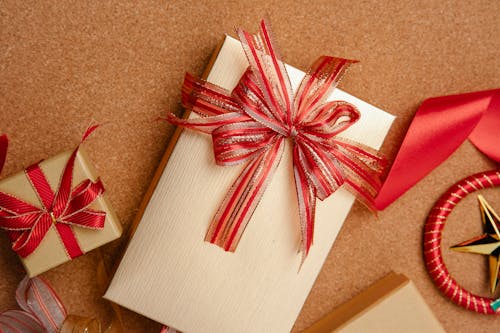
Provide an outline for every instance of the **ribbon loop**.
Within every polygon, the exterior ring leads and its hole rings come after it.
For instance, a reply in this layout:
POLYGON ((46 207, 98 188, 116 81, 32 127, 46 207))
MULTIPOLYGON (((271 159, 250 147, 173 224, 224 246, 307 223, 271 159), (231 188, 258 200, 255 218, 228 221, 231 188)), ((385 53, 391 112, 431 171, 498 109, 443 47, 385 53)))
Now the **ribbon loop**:
POLYGON ((2 170, 6 159, 6 155, 8 146, 8 139, 7 135, 3 134, 1 135, 0 136, 0 173, 2 170))
POLYGON ((284 65, 276 49, 266 22, 263 19, 260 24, 260 30, 258 34, 253 35, 241 29, 237 30, 242 45, 257 83, 261 90, 265 102, 271 112, 275 121, 282 123, 291 124, 292 115, 291 104, 293 99, 293 95, 289 78, 284 65))
POLYGON ((354 124, 360 117, 359 111, 352 105, 348 103, 340 101, 333 101, 324 104, 318 107, 313 111, 314 115, 313 117, 309 116, 307 121, 301 128, 303 129, 304 135, 313 136, 324 140, 328 140, 336 136, 354 124))

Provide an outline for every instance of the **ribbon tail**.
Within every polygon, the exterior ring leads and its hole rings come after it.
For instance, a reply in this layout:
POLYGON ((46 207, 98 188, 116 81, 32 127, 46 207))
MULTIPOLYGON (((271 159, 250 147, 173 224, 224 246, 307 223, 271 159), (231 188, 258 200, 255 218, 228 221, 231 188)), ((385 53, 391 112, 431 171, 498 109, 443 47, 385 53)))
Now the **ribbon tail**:
POLYGON ((2 171, 6 158, 8 146, 8 139, 7 135, 4 134, 0 136, 0 172, 2 171))
POLYGON ((237 179, 233 184, 228 194, 224 199, 209 228, 205 237, 205 241, 215 244, 227 251, 234 252, 245 229, 272 176, 278 165, 284 149, 284 139, 280 138, 264 152, 249 163, 237 179))
MULTIPOLYGON (((90 205, 100 196, 104 193, 105 189, 102 183, 99 179, 95 182, 88 179, 83 181, 73 189, 70 198, 67 208, 63 215, 64 216, 60 216, 61 220, 66 220, 73 215, 83 211, 87 210, 90 205)), ((98 227, 102 228, 104 226, 94 225, 87 225, 90 227, 98 227)), ((74 224, 80 224, 79 222, 74 224)), ((88 224, 82 223, 84 225, 88 224)))
POLYGON ((498 143, 498 135, 500 128, 500 89, 495 91, 490 103, 487 111, 483 115, 480 121, 469 136, 469 140, 482 152, 490 158, 500 164, 500 149, 498 143))
POLYGON ((87 128, 82 137, 80 144, 84 143, 87 139, 96 129, 100 127, 100 125, 96 124, 95 125, 91 125, 87 128))
MULTIPOLYGON (((300 246, 300 251, 302 255, 301 264, 304 262, 308 254, 313 241, 315 218, 316 194, 313 187, 308 182, 304 169, 298 164, 294 162, 294 176, 297 194, 298 202, 301 235, 300 246)), ((296 150, 294 148, 294 155, 296 154, 296 150)))
POLYGON ((375 201, 375 207, 380 210, 385 208, 449 157, 472 133, 471 140, 478 148, 497 161, 500 161, 500 147, 497 142, 497 134, 500 127, 500 89, 464 94, 438 97, 425 100, 418 110, 411 124, 391 169, 375 201))

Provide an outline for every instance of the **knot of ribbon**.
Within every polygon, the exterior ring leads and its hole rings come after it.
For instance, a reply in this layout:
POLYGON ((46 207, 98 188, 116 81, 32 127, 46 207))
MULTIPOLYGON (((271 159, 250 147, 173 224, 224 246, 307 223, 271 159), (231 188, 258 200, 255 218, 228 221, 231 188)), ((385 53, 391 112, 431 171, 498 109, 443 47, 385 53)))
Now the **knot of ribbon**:
MULTIPOLYGON (((104 227, 106 212, 94 210, 88 207, 104 192, 104 187, 100 180, 94 182, 88 179, 84 180, 73 188, 73 172, 75 161, 80 145, 78 145, 69 158, 64 169, 57 191, 53 191, 39 163, 32 165, 26 169, 25 173, 40 201, 41 207, 35 206, 8 193, 0 192, 0 228, 5 229, 12 243, 13 250, 21 257, 26 257, 36 250, 50 229, 54 227, 60 237, 68 256, 72 259, 84 254, 72 230, 73 226, 95 229, 100 229, 104 227)), ((98 127, 93 125, 85 133, 80 144, 98 127)))
POLYGON ((16 301, 22 310, 10 310, 0 313, 0 332, 5 333, 30 332, 35 333, 101 333, 101 326, 97 319, 68 315, 66 310, 63 304, 55 292, 47 282, 40 278, 31 278, 25 277, 20 283, 16 291, 16 301))
POLYGON ((356 61, 326 56, 320 57, 312 66, 294 93, 284 64, 277 53, 267 24, 262 20, 259 34, 253 35, 238 29, 238 34, 249 63, 249 67, 233 91, 229 92, 215 85, 186 74, 182 90, 183 106, 201 116, 189 119, 181 119, 172 114, 167 114, 167 120, 177 125, 211 134, 216 164, 227 166, 247 162, 246 166, 234 183, 224 199, 207 232, 205 240, 215 244, 228 251, 234 251, 242 234, 277 167, 284 151, 285 139, 290 137, 293 144, 293 168, 298 201, 301 236, 300 250, 304 259, 308 253, 313 240, 316 198, 322 200, 328 197, 341 186, 345 186, 370 207, 381 184, 379 178, 386 161, 374 150, 338 136, 361 117, 355 106, 345 101, 326 101, 348 67, 356 61))

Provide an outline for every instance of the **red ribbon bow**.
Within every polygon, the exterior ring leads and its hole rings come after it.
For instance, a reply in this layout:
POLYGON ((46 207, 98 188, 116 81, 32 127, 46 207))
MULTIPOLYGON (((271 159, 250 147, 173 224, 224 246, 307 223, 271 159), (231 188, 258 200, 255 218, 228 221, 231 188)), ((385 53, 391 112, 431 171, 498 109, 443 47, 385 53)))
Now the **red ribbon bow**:
MULTIPOLYGON (((95 229, 103 229, 106 213, 102 211, 98 211, 88 208, 105 190, 100 180, 96 182, 86 179, 72 189, 74 165, 79 145, 71 155, 65 167, 57 192, 53 191, 43 171, 38 163, 28 167, 25 171, 28 178, 41 203, 41 207, 37 207, 4 192, 0 192, 0 228, 5 229, 12 242, 12 248, 21 257, 26 257, 35 251, 53 224, 62 241, 68 255, 72 259, 85 253, 80 247, 72 229, 73 226, 95 229)), ((98 127, 93 125, 84 134, 81 143, 98 127)))
POLYGON ((276 52, 267 24, 262 20, 259 34, 253 35, 238 29, 239 36, 250 65, 234 90, 230 92, 187 74, 182 89, 183 105, 202 117, 186 120, 180 119, 169 113, 167 118, 171 123, 211 134, 213 141, 216 162, 220 165, 233 165, 247 162, 246 166, 229 191, 209 228, 205 239, 229 251, 234 251, 244 230, 264 191, 278 165, 283 152, 285 139, 290 137, 293 142, 293 167, 299 208, 301 232, 301 250, 304 259, 308 253, 313 240, 315 203, 317 197, 322 201, 344 185, 370 206, 380 186, 379 177, 385 162, 375 151, 358 143, 351 142, 337 136, 359 119, 360 115, 355 106, 344 101, 325 101, 347 68, 355 61, 325 56, 320 57, 313 65, 294 94, 285 66, 276 52))

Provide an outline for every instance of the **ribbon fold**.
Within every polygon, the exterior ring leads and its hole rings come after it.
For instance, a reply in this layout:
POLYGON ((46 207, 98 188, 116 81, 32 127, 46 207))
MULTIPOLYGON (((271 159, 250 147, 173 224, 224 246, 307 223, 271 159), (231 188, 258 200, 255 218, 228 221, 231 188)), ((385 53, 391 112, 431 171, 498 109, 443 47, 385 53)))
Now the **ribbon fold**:
POLYGON ((348 67, 357 61, 325 56, 320 57, 313 65, 302 81, 297 92, 293 92, 285 66, 277 52, 268 26, 265 21, 261 21, 259 34, 254 35, 242 30, 237 31, 250 66, 244 74, 235 89, 231 92, 187 74, 182 89, 182 101, 184 106, 200 116, 192 119, 180 119, 171 114, 167 114, 167 120, 174 124, 212 135, 216 164, 224 166, 246 163, 245 167, 228 192, 208 229, 205 240, 217 245, 227 251, 235 250, 245 228, 275 171, 279 164, 287 138, 293 142, 293 166, 300 218, 302 260, 306 257, 313 241, 316 199, 325 200, 343 184, 370 207, 381 184, 379 178, 385 163, 375 150, 337 136, 359 120, 360 114, 354 105, 344 101, 325 101, 348 67))
POLYGON ((468 138, 474 146, 494 161, 500 162, 500 146, 498 141, 500 128, 500 89, 431 98, 424 101, 416 113, 385 181, 375 201, 375 207, 380 210, 385 208, 414 185, 445 160, 468 138))
POLYGON ((93 182, 88 179, 83 181, 73 188, 73 172, 75 161, 80 145, 99 126, 92 126, 87 129, 80 143, 71 155, 64 169, 58 189, 54 192, 38 162, 25 170, 26 175, 39 199, 41 206, 40 208, 4 192, 0 192, 0 228, 5 229, 12 243, 12 249, 23 258, 28 256, 35 251, 49 230, 54 226, 64 246, 68 255, 72 259, 81 255, 83 251, 80 247, 72 229, 75 226, 93 229, 103 229, 106 213, 102 211, 98 211, 88 208, 105 190, 100 180, 93 182))

